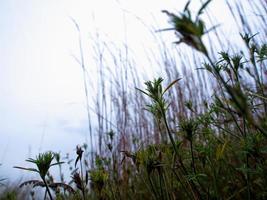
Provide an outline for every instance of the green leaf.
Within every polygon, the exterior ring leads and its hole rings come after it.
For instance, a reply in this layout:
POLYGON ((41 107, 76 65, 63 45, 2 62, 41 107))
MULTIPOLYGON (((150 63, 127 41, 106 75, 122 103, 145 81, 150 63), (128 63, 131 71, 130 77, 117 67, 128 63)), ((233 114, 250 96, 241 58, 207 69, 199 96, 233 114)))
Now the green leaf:
POLYGON ((66 163, 64 162, 56 162, 58 163, 54 163, 49 166, 51 167, 56 165, 60 165, 66 163))
POLYGON ((75 161, 75 168, 78 162, 81 158, 78 156, 77 157, 75 161))
POLYGON ((30 158, 25 161, 30 162, 36 164, 36 160, 31 158, 30 158))
POLYGON ((191 0, 189 0, 186 4, 184 8, 184 12, 187 11, 189 6, 191 2, 191 0))
POLYGON ((179 78, 175 80, 169 84, 163 92, 162 95, 164 95, 164 93, 165 93, 176 83, 183 78, 179 78))
POLYGON ((39 173, 40 172, 36 169, 32 168, 27 168, 16 166, 13 167, 15 168, 23 170, 35 172, 39 173))
POLYGON ((44 182, 37 180, 28 180, 30 181, 26 181, 20 184, 19 186, 21 189, 21 187, 33 184, 34 185, 39 184, 44 182))
POLYGON ((146 95, 150 97, 150 95, 146 92, 138 88, 134 88, 139 91, 140 91, 140 92, 145 94, 146 95))
POLYGON ((228 141, 226 140, 223 145, 219 145, 216 150, 216 159, 217 161, 221 159, 223 157, 226 147, 228 143, 228 141))
POLYGON ((208 5, 212 0, 209 0, 207 1, 202 5, 197 14, 197 17, 201 15, 203 12, 203 11, 208 5))

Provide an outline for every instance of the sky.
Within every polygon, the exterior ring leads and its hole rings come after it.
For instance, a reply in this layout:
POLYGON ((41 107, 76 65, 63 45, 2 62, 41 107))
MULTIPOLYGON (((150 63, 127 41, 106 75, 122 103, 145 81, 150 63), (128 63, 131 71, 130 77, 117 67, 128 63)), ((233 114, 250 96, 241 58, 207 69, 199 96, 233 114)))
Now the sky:
MULTIPOLYGON (((0 164, 0 177, 7 177, 13 180, 26 174, 11 167, 16 166, 27 166, 25 159, 33 157, 39 152, 50 150, 65 153, 73 153, 76 145, 84 143, 87 132, 87 123, 82 69, 73 57, 79 57, 78 33, 71 19, 75 20, 80 26, 82 41, 85 51, 85 62, 92 74, 96 69, 91 54, 91 36, 95 34, 97 30, 106 35, 106 39, 115 43, 124 42, 126 35, 130 46, 138 50, 145 45, 153 47, 144 25, 156 25, 165 29, 168 25, 166 16, 161 13, 162 9, 173 10, 183 9, 186 1, 158 0, 138 0, 134 1, 128 0, 15 0, 0 0, 0 114, 0 164)), ((225 6, 221 0, 215 0, 210 7, 218 18, 227 22, 227 27, 232 27, 227 14, 221 12, 225 6)), ((232 28, 226 28, 226 33, 233 37, 234 32, 232 28)), ((199 7, 199 1, 193 1, 195 6, 199 7)), ((90 95, 94 95, 94 90, 91 91, 90 95)), ((139 51, 140 58, 143 52, 139 51)))

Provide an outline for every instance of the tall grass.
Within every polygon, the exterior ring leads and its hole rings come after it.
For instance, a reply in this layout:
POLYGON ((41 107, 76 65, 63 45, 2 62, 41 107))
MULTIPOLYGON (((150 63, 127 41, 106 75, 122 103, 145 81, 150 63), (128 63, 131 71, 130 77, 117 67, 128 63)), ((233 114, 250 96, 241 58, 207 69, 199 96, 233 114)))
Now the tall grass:
MULTIPOLYGON (((83 59, 83 52, 81 47, 81 65, 84 75, 90 138, 90 142, 78 151, 71 182, 66 184, 76 192, 59 192, 50 185, 56 199, 266 199, 267 176, 266 105, 266 62, 267 56, 266 39, 266 1, 239 1, 225 1, 241 33, 241 43, 235 44, 227 39, 224 32, 219 27, 208 33, 201 31, 202 15, 195 19, 190 11, 190 4, 186 5, 184 11, 180 14, 164 11, 166 19, 172 22, 171 29, 179 38, 179 45, 170 45, 163 32, 156 32, 160 28, 146 27, 158 46, 157 50, 147 50, 147 59, 153 66, 153 71, 159 71, 158 78, 147 80, 136 64, 130 46, 126 44, 119 45, 102 41, 98 32, 93 39, 96 64, 98 68, 98 76, 95 83, 86 81, 91 79, 83 59), (96 96, 91 97, 88 93, 91 84, 95 86, 96 96), (190 29, 186 30, 190 24, 195 30, 190 29), (97 119, 95 124, 92 116, 97 119)), ((205 1, 199 14, 205 11, 210 28, 216 25, 208 8, 210 1, 205 1)), ((45 189, 49 192, 49 183, 45 189)))

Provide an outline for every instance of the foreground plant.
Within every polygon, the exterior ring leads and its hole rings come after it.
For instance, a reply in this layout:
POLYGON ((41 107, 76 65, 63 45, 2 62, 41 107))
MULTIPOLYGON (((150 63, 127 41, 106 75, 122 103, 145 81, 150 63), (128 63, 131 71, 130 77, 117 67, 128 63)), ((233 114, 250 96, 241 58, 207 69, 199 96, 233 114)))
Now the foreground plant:
MULTIPOLYGON (((144 83, 148 87, 144 90, 138 89, 140 91, 144 94, 148 96, 152 101, 152 103, 148 105, 146 109, 153 114, 157 121, 159 126, 162 120, 164 124, 166 129, 174 151, 174 158, 171 166, 173 169, 176 162, 176 158, 178 158, 178 163, 182 170, 182 173, 187 176, 189 175, 188 171, 184 164, 182 160, 181 155, 178 150, 179 142, 175 141, 173 134, 169 126, 166 113, 169 106, 169 104, 165 98, 164 99, 164 94, 176 83, 181 79, 177 79, 172 82, 164 89, 163 90, 162 83, 163 79, 161 78, 157 78, 159 79, 154 79, 154 81, 148 81, 144 83)), ((199 199, 201 195, 196 185, 192 180, 189 180, 188 182, 194 191, 195 194, 199 199)), ((177 178, 177 179, 180 183, 185 188, 183 181, 182 182, 183 177, 179 177, 175 171, 174 169, 174 173, 176 174, 177 178)), ((192 146, 191 144, 192 159, 193 165, 194 163, 192 146)), ((194 167, 194 172, 196 171, 194 167)))
MULTIPOLYGON (((189 8, 190 0, 186 5, 183 13, 178 16, 166 11, 162 11, 170 17, 173 26, 170 30, 174 30, 176 35, 181 39, 177 44, 183 42, 204 54, 210 63, 204 63, 204 68, 208 71, 217 79, 217 83, 219 87, 219 91, 215 91, 215 99, 219 109, 224 112, 217 114, 226 116, 231 119, 233 128, 227 126, 222 129, 230 135, 238 138, 237 142, 246 144, 237 149, 240 154, 239 159, 243 166, 237 169, 244 174, 246 195, 247 199, 251 199, 252 195, 253 183, 251 179, 253 172, 252 165, 262 165, 256 162, 248 150, 243 150, 245 145, 247 149, 248 140, 254 145, 254 141, 248 138, 254 138, 259 134, 267 138, 267 133, 264 125, 266 122, 266 113, 267 109, 266 102, 266 85, 264 82, 264 61, 266 58, 266 44, 259 46, 252 41, 255 35, 251 36, 247 33, 241 36, 245 43, 248 49, 249 58, 246 58, 244 53, 231 55, 227 52, 220 52, 221 58, 218 62, 212 60, 206 47, 202 40, 202 38, 207 31, 205 31, 204 23, 199 17, 210 2, 212 0, 208 0, 202 6, 197 13, 195 20, 193 20, 189 8), (231 134, 235 129, 236 134, 231 134), (253 84, 248 79, 252 79, 253 84), (253 85, 252 87, 247 85, 253 85), (256 89, 253 88, 255 85, 256 89)), ((192 155, 192 163, 195 174, 196 173, 195 164, 192 146, 192 137, 189 137, 192 155)), ((227 143, 223 141, 223 150, 227 143)))
POLYGON ((16 166, 14 168, 20 169, 24 170, 38 173, 40 175, 41 181, 37 180, 31 180, 23 182, 20 186, 21 187, 29 184, 33 184, 33 187, 37 187, 37 186, 46 188, 44 199, 46 198, 46 194, 48 193, 50 200, 53 200, 53 197, 51 192, 49 188, 53 188, 54 189, 58 187, 63 187, 61 188, 71 191, 69 192, 73 192, 73 190, 70 186, 63 183, 48 183, 46 178, 47 178, 49 171, 49 169, 53 166, 59 165, 65 163, 63 162, 57 162, 52 164, 52 162, 55 156, 53 155, 55 154, 50 151, 44 153, 40 153, 35 159, 30 158, 25 161, 30 162, 36 165, 37 168, 28 168, 16 166))
POLYGON ((214 27, 209 30, 205 30, 205 28, 204 21, 200 19, 200 17, 203 13, 204 10, 208 5, 211 1, 212 0, 207 0, 201 7, 198 11, 195 17, 195 19, 192 18, 192 14, 189 8, 191 1, 188 1, 183 11, 180 15, 176 15, 166 10, 161 11, 166 14, 170 17, 170 21, 173 26, 172 28, 163 29, 160 31, 165 31, 174 30, 176 35, 179 39, 179 41, 175 42, 177 44, 184 43, 188 45, 205 54, 207 53, 207 50, 205 46, 202 41, 202 36, 207 33, 211 30, 215 28, 216 27, 214 27))
POLYGON ((166 113, 169 106, 169 105, 164 97, 164 94, 176 83, 181 79, 177 79, 171 83, 164 89, 163 89, 162 85, 163 79, 161 78, 157 78, 159 79, 154 79, 154 81, 149 81, 145 82, 146 87, 145 91, 137 88, 138 90, 147 96, 152 100, 152 104, 147 105, 146 109, 154 115, 159 124, 163 121, 164 124, 168 134, 170 140, 177 155, 178 155, 178 150, 175 143, 174 139, 168 124, 167 119, 166 113))

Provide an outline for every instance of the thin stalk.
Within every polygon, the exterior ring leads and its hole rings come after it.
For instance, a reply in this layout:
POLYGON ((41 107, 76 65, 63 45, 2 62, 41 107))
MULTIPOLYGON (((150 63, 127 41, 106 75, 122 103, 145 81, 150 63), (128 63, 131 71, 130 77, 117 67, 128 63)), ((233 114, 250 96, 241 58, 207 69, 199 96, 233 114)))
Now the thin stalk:
POLYGON ((193 142, 191 138, 190 143, 190 149, 191 153, 192 165, 193 170, 195 175, 196 175, 195 161, 194 159, 193 146, 193 142))
MULTIPOLYGON (((192 166, 194 174, 194 175, 198 174, 196 172, 195 162, 193 148, 193 139, 190 139, 190 150, 191 152, 192 166)), ((209 191, 206 191, 205 187, 202 185, 197 176, 196 177, 197 183, 198 183, 203 191, 208 195, 209 195, 208 192, 209 191)))
POLYGON ((48 193, 50 200, 53 200, 52 195, 50 191, 47 183, 44 176, 44 179, 42 176, 42 179, 45 185, 46 189, 46 190, 48 193))
POLYGON ((160 189, 161 195, 161 199, 165 199, 164 193, 163 190, 162 179, 160 171, 159 173, 159 179, 160 189))
MULTIPOLYGON (((144 177, 142 176, 140 176, 141 179, 144 183, 149 191, 151 190, 149 186, 144 179, 144 177)), ((152 189, 152 195, 156 200, 157 198, 157 197, 154 193, 152 189)))
POLYGON ((153 185, 153 183, 149 174, 148 177, 149 183, 153 193, 154 193, 154 194, 157 200, 157 193, 153 185))
MULTIPOLYGON (((163 118, 164 124, 167 130, 167 132, 173 147, 176 155, 179 157, 179 153, 177 148, 173 137, 171 132, 166 118, 166 114, 164 110, 162 108, 161 111, 163 118)), ((183 164, 181 159, 179 159, 179 161, 182 167, 183 171, 187 174, 187 171, 184 165, 183 164)))
POLYGON ((249 168, 249 156, 246 152, 246 166, 247 170, 246 175, 247 191, 247 199, 250 200, 251 198, 250 183, 250 178, 248 170, 249 168))
POLYGON ((80 166, 81 170, 79 171, 81 171, 81 175, 82 187, 83 200, 85 200, 85 189, 83 175, 83 173, 82 162, 80 158, 80 166))
MULTIPOLYGON (((181 184, 181 185, 183 188, 185 192, 189 199, 193 199, 192 198, 190 194, 187 190, 187 188, 184 184, 181 179, 178 175, 174 169, 172 169, 173 172, 176 177, 181 184)), ((193 198, 194 200, 197 199, 194 194, 194 192, 191 187, 190 184, 189 184, 191 191, 193 195, 193 198)))
MULTIPOLYGON (((163 115, 164 122, 169 136, 174 149, 176 154, 177 154, 178 157, 179 155, 178 150, 175 144, 175 142, 171 134, 171 131, 170 131, 166 117, 166 115, 164 111, 162 111, 163 115)), ((191 180, 190 183, 197 194, 199 198, 200 199, 201 199, 201 195, 196 186, 191 180)), ((182 168, 186 175, 187 174, 188 174, 186 169, 181 159, 179 159, 179 163, 180 163, 182 168)))
POLYGON ((44 200, 46 200, 47 194, 47 190, 45 190, 44 200))
MULTIPOLYGON (((82 41, 80 29, 78 24, 72 17, 71 19, 75 25, 79 35, 78 40, 79 40, 79 44, 80 58, 81 59, 80 62, 79 62, 82 68, 83 72, 83 81, 85 94, 86 100, 87 117, 88 123, 88 129, 90 137, 91 157, 91 164, 93 167, 93 139, 92 134, 91 121, 91 117, 89 109, 90 107, 89 108, 88 90, 86 74, 86 71, 84 59, 84 53, 82 43, 82 41)), ((87 145, 88 143, 87 134, 86 136, 85 134, 85 138, 87 145)))
MULTIPOLYGON (((247 168, 246 172, 246 176, 247 192, 247 199, 250 200, 251 198, 250 183, 250 178, 248 168, 249 170, 249 156, 247 151, 246 154, 246 168, 247 168)), ((243 125, 244 133, 244 137, 247 138, 246 123, 246 121, 243 117, 243 125)))
POLYGON ((216 172, 216 168, 213 164, 213 162, 211 162, 211 160, 209 158, 207 159, 210 165, 212 172, 212 177, 214 184, 215 194, 218 199, 218 184, 216 172))
MULTIPOLYGON (((254 52, 250 52, 251 56, 251 59, 250 59, 254 68, 254 69, 256 76, 256 85, 258 85, 260 91, 262 96, 265 96, 264 90, 264 86, 261 79, 259 74, 258 69, 254 55, 254 52)), ((267 111, 267 106, 265 101, 262 101, 264 105, 264 110, 266 114, 267 111)))
POLYGON ((168 187, 166 179, 166 176, 163 170, 162 176, 165 187, 166 194, 168 198, 166 199, 170 200, 171 198, 170 193, 168 191, 168 187))

